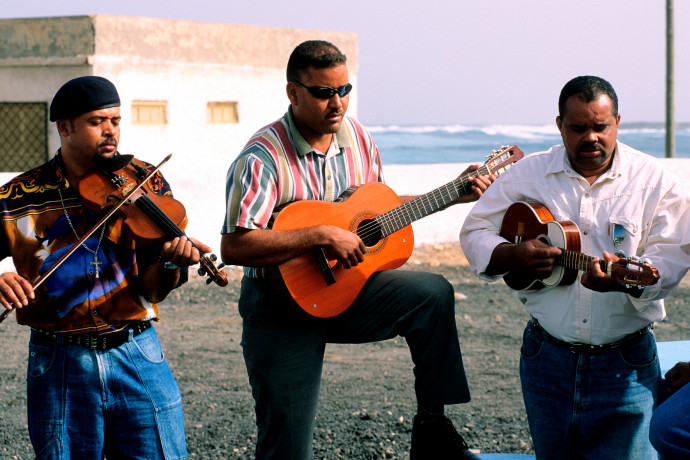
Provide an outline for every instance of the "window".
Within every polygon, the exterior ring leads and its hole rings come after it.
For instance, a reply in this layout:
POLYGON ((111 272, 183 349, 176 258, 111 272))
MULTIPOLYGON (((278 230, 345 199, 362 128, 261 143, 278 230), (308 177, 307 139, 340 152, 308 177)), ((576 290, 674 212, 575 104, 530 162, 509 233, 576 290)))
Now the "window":
POLYGON ((47 131, 47 104, 43 101, 33 103, 0 103, 0 171, 7 172, 22 172, 44 163, 48 158, 47 131))
POLYGON ((207 122, 210 124, 219 124, 238 123, 238 117, 237 102, 232 101, 230 102, 208 102, 207 107, 207 122))
POLYGON ((134 100, 132 104, 132 125, 162 125, 167 124, 167 101, 156 101, 134 100))

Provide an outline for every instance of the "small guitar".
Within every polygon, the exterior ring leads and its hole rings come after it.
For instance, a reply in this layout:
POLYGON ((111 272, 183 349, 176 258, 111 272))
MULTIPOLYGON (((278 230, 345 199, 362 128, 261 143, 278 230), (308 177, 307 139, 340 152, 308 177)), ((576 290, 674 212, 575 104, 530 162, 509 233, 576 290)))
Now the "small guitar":
MULTIPOLYGON (((594 258, 580 252, 580 231, 576 224, 570 221, 556 221, 550 212, 543 204, 536 202, 516 202, 509 206, 501 223, 500 235, 512 243, 519 243, 526 240, 537 239, 562 250, 562 254, 557 258, 555 266, 550 276, 544 279, 533 279, 520 272, 510 272, 504 276, 504 280, 509 287, 516 290, 539 289, 552 286, 572 284, 577 278, 579 271, 586 271, 589 264, 594 258)), ((609 262, 602 259, 600 263, 601 270, 611 276, 620 284, 630 286, 643 286, 655 284, 660 279, 656 267, 627 259, 621 259, 616 262, 609 262)))
POLYGON ((498 175, 524 156, 517 145, 496 150, 478 170, 458 178, 443 186, 403 204, 393 190, 381 183, 369 183, 355 189, 349 189, 335 202, 306 200, 290 203, 279 212, 272 227, 275 230, 290 230, 324 224, 333 225, 354 232, 360 237, 367 248, 364 261, 347 270, 334 260, 328 260, 324 250, 320 248, 287 261, 279 266, 280 273, 292 297, 305 311, 314 316, 325 318, 335 316, 346 310, 353 302, 370 276, 376 272, 399 267, 407 261, 413 251, 414 241, 411 223, 443 208, 461 196, 471 191, 471 178, 481 175, 498 175))

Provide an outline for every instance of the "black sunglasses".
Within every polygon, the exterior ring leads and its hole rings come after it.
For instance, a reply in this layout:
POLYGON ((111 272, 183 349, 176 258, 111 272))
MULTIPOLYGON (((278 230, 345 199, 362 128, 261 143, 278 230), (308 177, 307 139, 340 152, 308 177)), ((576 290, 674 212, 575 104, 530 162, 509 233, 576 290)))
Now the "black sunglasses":
POLYGON ((313 97, 320 99, 329 99, 338 93, 339 97, 344 97, 349 94, 352 89, 352 84, 349 83, 345 85, 341 86, 337 88, 329 87, 307 86, 300 82, 296 80, 292 80, 292 82, 296 83, 305 88, 310 92, 313 97))

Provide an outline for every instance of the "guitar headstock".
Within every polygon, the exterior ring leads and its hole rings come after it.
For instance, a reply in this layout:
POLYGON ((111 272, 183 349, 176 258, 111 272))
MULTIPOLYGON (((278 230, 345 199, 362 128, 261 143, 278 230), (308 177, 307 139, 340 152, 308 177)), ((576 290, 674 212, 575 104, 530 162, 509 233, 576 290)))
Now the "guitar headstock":
POLYGON ((656 284, 660 277, 657 268, 651 265, 627 259, 622 258, 617 262, 613 263, 611 269, 611 275, 619 284, 629 286, 647 286, 656 284))
POLYGON ((511 147, 507 146, 502 146, 497 150, 493 150, 491 155, 487 155, 487 160, 484 165, 487 171, 487 174, 493 174, 497 176, 502 173, 511 165, 524 157, 524 153, 522 151, 516 144, 511 147))

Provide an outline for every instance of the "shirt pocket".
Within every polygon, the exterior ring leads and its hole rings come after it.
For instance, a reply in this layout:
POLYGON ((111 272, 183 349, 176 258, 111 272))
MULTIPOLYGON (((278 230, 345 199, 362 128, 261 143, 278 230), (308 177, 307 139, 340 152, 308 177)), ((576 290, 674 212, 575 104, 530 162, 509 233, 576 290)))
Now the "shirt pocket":
POLYGON ((611 247, 608 251, 618 255, 622 253, 624 257, 636 256, 641 238, 642 228, 642 224, 639 218, 624 216, 609 216, 608 231, 609 240, 606 246, 611 247))

